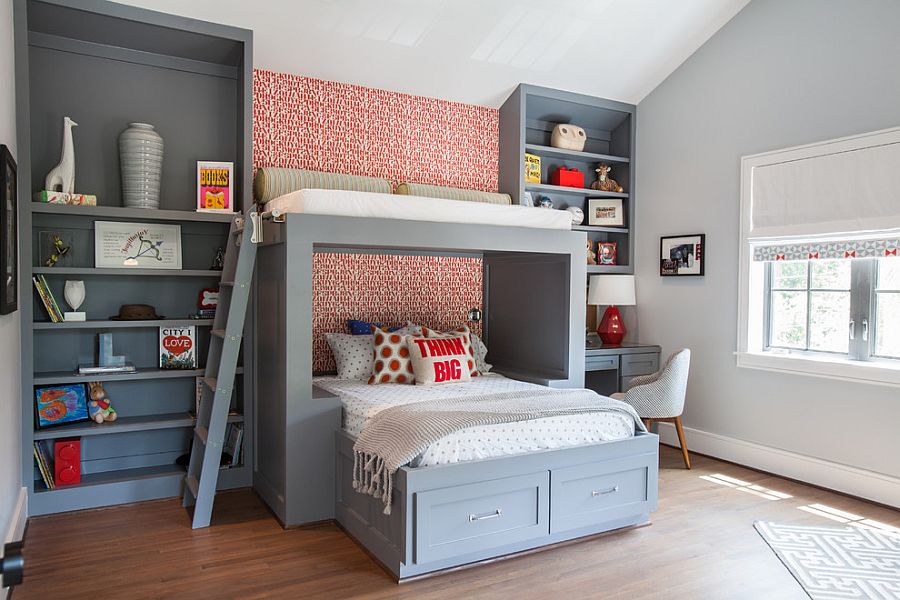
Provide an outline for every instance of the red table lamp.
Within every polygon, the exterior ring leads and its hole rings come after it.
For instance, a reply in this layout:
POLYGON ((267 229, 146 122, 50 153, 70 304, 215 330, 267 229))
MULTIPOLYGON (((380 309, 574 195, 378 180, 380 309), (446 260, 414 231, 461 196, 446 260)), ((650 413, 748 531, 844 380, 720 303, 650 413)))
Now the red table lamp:
POLYGON ((626 329, 620 313, 617 307, 622 306, 635 305, 634 275, 597 275, 590 278, 587 304, 594 305, 607 305, 607 308, 598 326, 597 333, 604 345, 620 345, 626 334, 626 329))

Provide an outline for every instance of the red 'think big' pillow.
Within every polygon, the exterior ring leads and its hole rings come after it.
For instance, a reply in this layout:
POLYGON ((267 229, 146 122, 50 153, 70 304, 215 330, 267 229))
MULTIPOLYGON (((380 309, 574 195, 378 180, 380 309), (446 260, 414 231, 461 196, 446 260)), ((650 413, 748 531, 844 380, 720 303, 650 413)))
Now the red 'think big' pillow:
POLYGON ((441 333, 426 327, 422 327, 422 334, 427 338, 441 338, 445 339, 455 337, 462 337, 464 346, 467 352, 467 357, 466 364, 469 370, 471 377, 477 377, 479 373, 472 344, 470 329, 465 325, 453 330, 441 333))
POLYGON ((430 339, 422 336, 407 336, 409 353, 415 375, 415 384, 428 385, 471 381, 468 350, 465 344, 467 336, 451 336, 430 339))

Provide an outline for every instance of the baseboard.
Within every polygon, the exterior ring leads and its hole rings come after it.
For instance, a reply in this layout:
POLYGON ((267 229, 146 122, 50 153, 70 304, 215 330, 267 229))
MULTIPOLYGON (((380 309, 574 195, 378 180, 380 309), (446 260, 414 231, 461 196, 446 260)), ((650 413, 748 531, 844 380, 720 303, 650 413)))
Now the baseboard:
MULTIPOLYGON (((684 432, 689 450, 749 467, 873 501, 900 509, 900 478, 816 458, 696 429, 685 427, 684 432)), ((657 423, 661 442, 675 446, 679 445, 674 426, 669 423, 657 423)))
MULTIPOLYGON (((15 541, 23 540, 27 519, 27 488, 21 488, 5 534, 4 543, 9 543, 15 541)), ((8 588, 0 587, 0 600, 6 600, 8 593, 8 588)), ((2 579, 0 579, 0 585, 2 585, 2 579)))

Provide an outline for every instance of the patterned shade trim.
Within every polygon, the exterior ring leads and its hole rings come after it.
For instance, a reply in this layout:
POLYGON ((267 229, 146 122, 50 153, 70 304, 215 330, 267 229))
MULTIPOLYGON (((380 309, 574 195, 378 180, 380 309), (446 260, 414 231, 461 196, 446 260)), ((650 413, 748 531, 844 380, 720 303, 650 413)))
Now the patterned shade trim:
POLYGON ((395 192, 395 194, 429 197, 465 201, 507 205, 511 204, 511 197, 507 194, 470 190, 448 187, 404 182, 399 184, 395 192))
POLYGON ((881 239, 817 242, 755 246, 753 250, 753 260, 759 262, 794 260, 893 257, 899 256, 900 238, 881 239))
POLYGON ((266 167, 258 169, 254 183, 254 194, 258 202, 264 203, 285 194, 302 189, 329 189, 386 193, 391 193, 391 185, 388 180, 371 177, 336 173, 329 173, 287 168, 266 167))

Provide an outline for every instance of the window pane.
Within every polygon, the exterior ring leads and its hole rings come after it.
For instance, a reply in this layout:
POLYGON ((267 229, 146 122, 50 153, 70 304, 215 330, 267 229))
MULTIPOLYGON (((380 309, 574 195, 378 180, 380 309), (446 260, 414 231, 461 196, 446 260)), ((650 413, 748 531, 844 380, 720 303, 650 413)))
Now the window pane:
POLYGON ((849 349, 848 333, 850 308, 850 292, 810 292, 810 350, 847 353, 849 349))
POLYGON ((777 261, 772 264, 772 289, 805 289, 807 285, 807 261, 777 261))
POLYGON ((815 260, 810 262, 811 274, 811 280, 810 287, 821 289, 834 289, 849 290, 851 278, 851 259, 844 259, 842 260, 815 260))
POLYGON ((900 292, 881 292, 876 294, 875 355, 886 356, 900 358, 900 292))
POLYGON ((773 346, 802 349, 806 348, 807 296, 807 292, 779 291, 772 292, 770 309, 771 321, 771 334, 770 345, 773 346))
POLYGON ((900 290, 900 258, 882 258, 878 260, 878 269, 877 288, 880 290, 900 290))

